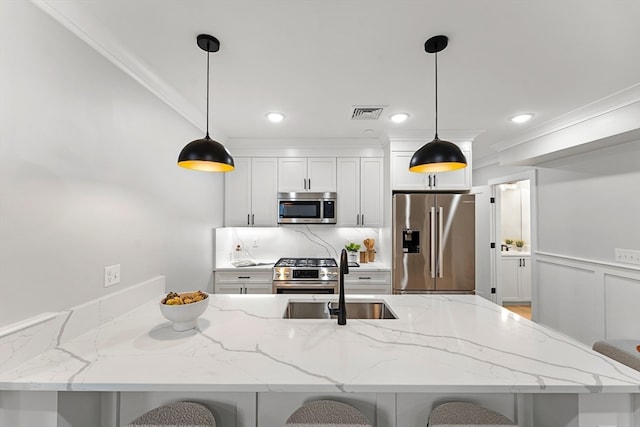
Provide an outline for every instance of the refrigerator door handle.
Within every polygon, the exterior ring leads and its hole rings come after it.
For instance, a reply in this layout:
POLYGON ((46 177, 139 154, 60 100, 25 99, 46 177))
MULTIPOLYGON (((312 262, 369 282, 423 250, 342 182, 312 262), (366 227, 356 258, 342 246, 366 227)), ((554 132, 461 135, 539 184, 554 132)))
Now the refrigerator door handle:
POLYGON ((444 246, 443 237, 443 208, 441 205, 439 208, 437 218, 438 216, 438 262, 437 260, 438 274, 439 278, 443 278, 442 264, 443 256, 443 244, 444 246))
POLYGON ((429 215, 430 221, 430 271, 431 277, 435 279, 435 261, 436 263, 435 256, 436 242, 435 238, 436 230, 435 207, 431 207, 429 215))

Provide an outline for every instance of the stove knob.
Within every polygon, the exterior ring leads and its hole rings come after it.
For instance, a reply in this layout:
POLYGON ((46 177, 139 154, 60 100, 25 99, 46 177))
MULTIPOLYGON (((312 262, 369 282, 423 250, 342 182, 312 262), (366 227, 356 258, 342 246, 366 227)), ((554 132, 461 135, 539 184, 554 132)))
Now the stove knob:
POLYGON ((334 277, 338 276, 338 273, 337 272, 333 272, 330 274, 334 277))

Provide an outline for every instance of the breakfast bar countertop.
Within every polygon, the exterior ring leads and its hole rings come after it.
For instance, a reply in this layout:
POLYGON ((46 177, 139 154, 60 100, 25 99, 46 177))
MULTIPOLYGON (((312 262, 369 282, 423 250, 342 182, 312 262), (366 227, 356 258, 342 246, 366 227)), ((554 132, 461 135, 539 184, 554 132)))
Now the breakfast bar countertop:
POLYGON ((264 391, 371 392, 584 393, 640 393, 640 373, 593 351, 587 346, 562 334, 527 320, 478 296, 470 295, 413 295, 347 296, 355 300, 384 300, 399 319, 371 320, 349 319, 344 327, 329 319, 282 319, 288 300, 337 299, 333 297, 296 295, 210 295, 208 309, 198 320, 198 328, 184 332, 174 332, 159 310, 158 298, 37 356, 10 370, 0 372, 0 390, 177 391, 260 392, 264 391))

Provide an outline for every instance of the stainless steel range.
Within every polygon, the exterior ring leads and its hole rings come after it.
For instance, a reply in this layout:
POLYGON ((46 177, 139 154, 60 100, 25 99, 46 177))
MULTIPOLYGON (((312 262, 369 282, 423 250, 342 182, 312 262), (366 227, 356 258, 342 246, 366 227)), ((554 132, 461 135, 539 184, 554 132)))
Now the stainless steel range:
POLYGON ((273 267, 273 278, 272 285, 273 293, 302 293, 306 294, 313 293, 333 294, 338 292, 339 267, 335 259, 331 258, 280 258, 273 267))

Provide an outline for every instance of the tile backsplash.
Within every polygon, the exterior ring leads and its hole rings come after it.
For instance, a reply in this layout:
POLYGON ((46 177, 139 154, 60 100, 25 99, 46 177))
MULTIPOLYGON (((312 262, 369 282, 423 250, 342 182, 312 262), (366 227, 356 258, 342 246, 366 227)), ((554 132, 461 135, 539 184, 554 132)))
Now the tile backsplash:
POLYGON ((339 258, 340 251, 346 243, 353 242, 361 245, 364 250, 363 240, 369 238, 376 239, 375 249, 379 260, 383 254, 379 244, 379 228, 350 228, 321 225, 289 225, 278 227, 229 227, 215 229, 216 267, 224 267, 230 265, 232 253, 238 244, 243 252, 243 256, 260 262, 274 262, 283 257, 306 257, 339 258))

